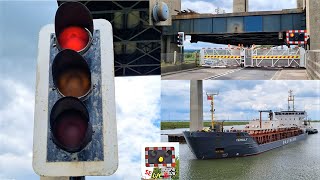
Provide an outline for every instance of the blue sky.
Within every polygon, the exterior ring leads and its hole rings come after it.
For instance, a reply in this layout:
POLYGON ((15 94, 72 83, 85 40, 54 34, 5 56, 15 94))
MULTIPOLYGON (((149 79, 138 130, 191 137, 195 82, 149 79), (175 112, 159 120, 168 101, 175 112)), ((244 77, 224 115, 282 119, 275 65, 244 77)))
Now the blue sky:
MULTIPOLYGON (((38 37, 41 27, 54 21, 54 17, 57 6, 57 2, 53 0, 39 1, 6 1, 0 0, 0 102, 0 148, 0 179, 40 179, 33 171, 31 166, 32 158, 33 121, 34 105, 34 94, 36 65, 38 41, 38 37)), ((161 82, 159 76, 147 77, 116 78, 116 93, 119 154, 119 168, 115 175, 108 177, 90 177, 86 179, 139 179, 140 175, 140 144, 147 142, 160 141, 159 127, 160 115, 160 98, 161 82), (135 137, 133 144, 131 137, 135 137)), ((215 8, 219 6, 229 12, 231 12, 232 0, 200 1, 190 1, 182 0, 182 7, 193 9, 199 12, 205 12, 209 13, 213 12, 215 8)), ((283 1, 271 0, 267 1, 261 0, 256 0, 249 10, 270 10, 295 7, 295 0, 281 0, 283 1)))
MULTIPOLYGON (((320 120, 320 81, 213 81, 209 80, 203 82, 203 108, 204 120, 210 120, 210 101, 207 101, 206 92, 210 93, 219 92, 219 95, 215 97, 215 102, 216 116, 217 120, 249 120, 259 117, 258 110, 287 110, 287 102, 288 90, 293 89, 295 96, 295 108, 298 110, 306 110, 309 116, 308 117, 314 120, 320 120)), ((190 81, 168 81, 162 81, 161 92, 161 114, 162 120, 189 120, 190 114, 190 81)))

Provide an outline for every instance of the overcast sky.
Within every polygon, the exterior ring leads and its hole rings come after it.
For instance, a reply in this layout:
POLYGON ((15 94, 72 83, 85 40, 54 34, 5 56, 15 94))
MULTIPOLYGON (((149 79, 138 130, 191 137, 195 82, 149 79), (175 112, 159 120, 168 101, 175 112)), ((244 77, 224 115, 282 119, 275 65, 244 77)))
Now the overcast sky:
MULTIPOLYGON (((215 97, 215 102, 216 116, 217 120, 251 120, 259 116, 258 110, 287 110, 287 102, 288 92, 290 89, 294 91, 295 97, 295 110, 306 110, 309 116, 307 116, 313 120, 320 120, 320 81, 227 81, 209 80, 203 82, 203 108, 204 120, 210 120, 210 101, 207 100, 206 93, 214 93, 219 92, 219 95, 215 97)), ((190 81, 164 81, 163 79, 161 90, 161 116, 162 120, 190 120, 190 81)))
MULTIPOLYGON (((38 40, 38 35, 41 27, 54 21, 54 17, 57 6, 57 2, 53 0, 49 1, 6 1, 0 0, 0 114, 0 179, 40 179, 34 172, 31 165, 32 159, 33 122, 34 104, 35 77, 38 40)), ((116 78, 116 95, 119 148, 119 168, 115 175, 108 177, 93 178, 91 177, 86 179, 139 179, 140 175, 140 144, 144 142, 160 141, 159 129, 160 113, 160 77, 147 77, 116 78)), ((190 1, 182 0, 182 6, 184 9, 189 8, 201 12, 212 13, 217 6, 224 8, 227 12, 231 12, 232 0, 200 1, 190 1)), ((270 10, 295 7, 295 0, 258 0, 250 4, 250 10, 270 10)), ((285 91, 280 93, 286 94, 287 88, 285 91)))

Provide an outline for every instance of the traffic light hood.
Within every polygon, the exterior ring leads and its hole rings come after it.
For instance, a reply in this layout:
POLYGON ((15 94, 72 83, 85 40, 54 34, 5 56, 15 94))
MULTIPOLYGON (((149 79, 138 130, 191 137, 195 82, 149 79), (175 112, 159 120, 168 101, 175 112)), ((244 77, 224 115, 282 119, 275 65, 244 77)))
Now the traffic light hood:
POLYGON ((89 10, 86 6, 81 3, 77 2, 66 2, 62 4, 61 4, 58 9, 55 16, 55 33, 58 38, 63 29, 70 26, 77 26, 82 27, 88 29, 91 33, 92 36, 94 28, 93 25, 93 19, 91 14, 89 10))

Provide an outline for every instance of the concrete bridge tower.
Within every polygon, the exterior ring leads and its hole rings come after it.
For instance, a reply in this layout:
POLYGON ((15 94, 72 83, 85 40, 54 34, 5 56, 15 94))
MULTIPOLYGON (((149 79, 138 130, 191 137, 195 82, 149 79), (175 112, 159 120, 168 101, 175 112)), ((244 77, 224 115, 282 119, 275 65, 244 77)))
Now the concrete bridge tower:
POLYGON ((233 11, 234 13, 243 12, 248 12, 249 10, 249 5, 248 1, 250 0, 233 0, 233 11))

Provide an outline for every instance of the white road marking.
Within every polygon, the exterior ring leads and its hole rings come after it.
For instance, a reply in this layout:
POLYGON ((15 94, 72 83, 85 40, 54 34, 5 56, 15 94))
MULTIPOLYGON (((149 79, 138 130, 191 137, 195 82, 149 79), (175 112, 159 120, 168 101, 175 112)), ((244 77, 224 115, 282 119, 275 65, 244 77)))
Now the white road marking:
POLYGON ((223 76, 236 72, 241 70, 245 68, 238 68, 240 69, 231 70, 224 73, 220 74, 207 78, 203 79, 205 80, 209 80, 216 79, 223 76))
POLYGON ((277 78, 281 77, 281 73, 282 71, 283 70, 279 69, 278 70, 271 79, 272 80, 277 80, 277 78))

